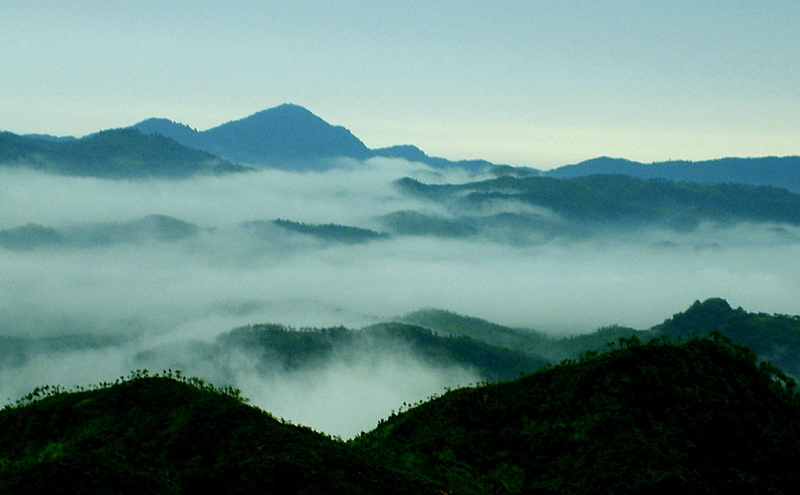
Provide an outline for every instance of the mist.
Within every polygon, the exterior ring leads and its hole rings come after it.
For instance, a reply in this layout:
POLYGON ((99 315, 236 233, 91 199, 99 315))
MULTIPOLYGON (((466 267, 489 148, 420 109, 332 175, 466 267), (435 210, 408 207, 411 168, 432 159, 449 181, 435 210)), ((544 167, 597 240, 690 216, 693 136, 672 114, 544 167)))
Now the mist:
MULTIPOLYGON (((750 311, 800 314, 800 268, 790 261, 800 256, 800 230, 784 225, 703 226, 689 233, 655 229, 571 239, 556 237, 515 244, 483 235, 454 238, 406 235, 353 244, 332 242, 270 226, 256 233, 242 226, 248 222, 281 219, 312 224, 338 224, 383 232, 388 229, 379 217, 397 211, 418 211, 444 218, 454 218, 454 211, 402 195, 392 182, 406 176, 429 182, 457 182, 476 179, 465 174, 450 175, 401 160, 376 159, 364 162, 348 161, 326 172, 305 174, 274 170, 176 181, 117 181, 55 176, 18 169, 0 170, 0 231, 36 223, 67 235, 100 223, 125 223, 158 213, 198 226, 196 234, 168 241, 147 237, 85 245, 56 245, 25 249, 0 248, 0 337, 45 341, 62 337, 91 336, 84 345, 67 348, 50 345, 26 351, 20 358, 2 360, 0 396, 13 401, 39 384, 86 385, 127 375, 132 369, 161 366, 241 388, 251 403, 294 422, 345 437, 367 430, 400 406, 479 379, 471 369, 437 367, 419 360, 410 352, 388 355, 380 350, 353 350, 354 356, 340 356, 323 370, 262 373, 248 356, 213 356, 214 339, 234 328, 254 323, 280 323, 295 327, 366 326, 424 308, 440 308, 506 325, 561 335, 585 333, 614 323, 643 330, 708 297, 721 297, 750 311)), ((552 212, 512 203, 492 206, 489 213, 522 211, 558 222, 552 212)))

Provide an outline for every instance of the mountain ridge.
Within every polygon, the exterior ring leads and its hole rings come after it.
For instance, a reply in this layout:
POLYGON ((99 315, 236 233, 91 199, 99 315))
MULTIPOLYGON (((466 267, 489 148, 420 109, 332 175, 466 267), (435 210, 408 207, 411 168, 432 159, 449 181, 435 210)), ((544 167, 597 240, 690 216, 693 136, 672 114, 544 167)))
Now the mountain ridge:
MULTIPOLYGON (((212 154, 218 160, 250 165, 298 170, 323 170, 339 166, 331 159, 342 158, 361 160, 378 157, 403 159, 428 165, 436 169, 462 169, 473 173, 491 171, 506 175, 572 178, 601 174, 620 174, 636 178, 705 183, 736 183, 782 187, 800 193, 800 156, 730 157, 699 161, 671 160, 647 164, 627 159, 602 156, 544 171, 528 167, 511 167, 482 159, 454 160, 430 156, 412 143, 370 149, 346 127, 330 124, 304 107, 289 102, 201 131, 168 118, 149 118, 128 127, 139 130, 145 135, 162 135, 190 148, 212 154)), ((69 136, 60 137, 43 134, 28 134, 19 138, 31 141, 23 145, 6 138, 0 139, 0 160, 14 164, 22 150, 54 143, 70 144, 108 131, 100 131, 79 139, 69 136)))
MULTIPOLYGON (((233 120, 203 131, 198 131, 186 125, 168 119, 158 118, 147 119, 131 126, 145 133, 153 133, 165 135, 187 146, 194 147, 238 162, 259 166, 308 169, 310 165, 299 163, 305 160, 316 160, 338 158, 349 158, 361 160, 377 157, 390 158, 399 158, 422 163, 438 169, 462 168, 473 172, 484 171, 499 165, 480 159, 454 161, 429 155, 414 145, 406 144, 374 149, 370 149, 346 127, 330 124, 304 107, 289 102, 275 107, 259 111, 244 118, 233 120)), ((310 168, 323 168, 327 165, 317 163, 310 168)))
POLYGON ((744 158, 740 157, 729 157, 698 161, 673 160, 649 163, 644 163, 622 158, 613 158, 605 156, 595 158, 571 165, 567 165, 542 173, 546 176, 560 178, 573 178, 599 174, 620 174, 643 179, 663 179, 673 181, 704 183, 736 183, 782 187, 786 188, 796 193, 800 193, 800 155, 782 156, 772 156, 744 158))
POLYGON ((0 164, 11 167, 26 167, 55 174, 114 179, 129 178, 165 178, 176 179, 205 174, 212 175, 246 171, 251 169, 237 165, 206 152, 180 144, 172 138, 156 134, 149 135, 130 128, 104 130, 75 140, 21 136, 7 132, 0 133, 0 164))

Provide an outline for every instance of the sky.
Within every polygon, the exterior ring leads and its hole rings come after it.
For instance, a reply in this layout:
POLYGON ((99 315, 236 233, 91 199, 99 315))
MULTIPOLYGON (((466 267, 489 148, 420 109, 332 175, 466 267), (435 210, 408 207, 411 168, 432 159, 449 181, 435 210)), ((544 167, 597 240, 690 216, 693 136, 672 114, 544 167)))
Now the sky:
POLYGON ((287 102, 302 105, 332 124, 345 126, 372 148, 411 143, 432 155, 455 159, 482 158, 496 162, 546 169, 604 155, 649 162, 673 159, 699 160, 727 156, 794 155, 800 153, 800 1, 502 1, 237 1, 9 1, 0 1, 0 131, 80 136, 102 129, 126 126, 151 117, 165 117, 202 130, 287 102))

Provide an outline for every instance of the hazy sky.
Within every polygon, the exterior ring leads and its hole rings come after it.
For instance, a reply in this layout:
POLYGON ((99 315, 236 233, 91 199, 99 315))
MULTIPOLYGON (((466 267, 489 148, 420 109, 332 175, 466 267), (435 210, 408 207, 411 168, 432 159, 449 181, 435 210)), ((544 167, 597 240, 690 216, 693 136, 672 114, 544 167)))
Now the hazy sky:
POLYGON ((0 129, 18 133, 37 132, 79 136, 104 128, 126 126, 149 117, 167 117, 202 130, 288 101, 304 106, 331 123, 345 126, 372 148, 412 142, 430 154, 450 158, 484 158, 498 162, 546 168, 602 155, 620 156, 643 161, 741 156, 800 154, 800 1, 781 1, 448 1, 215 2, 194 0, 154 1, 24 1, 0 1, 0 129))

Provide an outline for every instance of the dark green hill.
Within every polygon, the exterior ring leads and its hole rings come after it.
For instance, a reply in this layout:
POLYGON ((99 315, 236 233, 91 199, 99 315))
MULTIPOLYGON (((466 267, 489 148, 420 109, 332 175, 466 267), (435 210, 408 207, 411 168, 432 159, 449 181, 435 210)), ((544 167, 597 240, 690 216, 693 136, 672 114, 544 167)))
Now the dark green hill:
MULTIPOLYGON (((217 339, 212 354, 244 352, 255 358, 260 367, 268 372, 278 369, 289 371, 305 369, 322 369, 336 360, 358 360, 376 353, 409 355, 433 367, 460 367, 477 371, 481 380, 498 381, 514 379, 524 372, 530 372, 566 359, 577 359, 586 352, 603 352, 621 339, 637 338, 641 340, 663 337, 678 340, 719 332, 738 344, 746 345, 754 350, 759 359, 768 360, 793 377, 800 377, 800 317, 747 312, 741 309, 732 309, 723 299, 710 299, 702 303, 698 301, 687 310, 650 329, 640 330, 614 325, 570 337, 552 337, 533 330, 510 328, 481 319, 441 310, 430 309, 413 312, 392 322, 381 323, 357 330, 342 327, 298 329, 276 324, 249 325, 226 332, 217 339)), ((186 367, 181 363, 172 362, 158 366, 186 367)))
POLYGON ((398 318, 399 321, 422 326, 431 329, 437 334, 446 336, 465 337, 503 347, 520 350, 541 352, 551 340, 544 334, 531 330, 516 329, 496 324, 483 319, 462 315, 449 311, 428 308, 410 313, 398 318))
POLYGON ((220 174, 245 171, 249 169, 231 163, 208 153, 187 147, 160 135, 146 135, 134 129, 114 129, 100 132, 77 140, 61 141, 21 137, 10 133, 0 133, 0 164, 7 166, 24 166, 59 174, 117 179, 122 178, 183 178, 201 174, 220 174))
POLYGON ((796 466, 800 458, 800 407, 792 381, 769 366, 757 366, 752 352, 717 338, 675 344, 626 342, 626 347, 547 369, 513 382, 456 390, 388 419, 373 431, 355 439, 353 443, 389 463, 441 482, 454 494, 509 493, 792 493, 800 479, 796 466))
POLYGON ((509 380, 547 365, 547 359, 533 352, 527 352, 515 347, 493 345, 467 336, 445 337, 436 335, 430 330, 418 326, 399 323, 384 323, 368 327, 364 330, 373 338, 378 337, 409 345, 416 354, 433 365, 448 365, 465 366, 477 370, 484 380, 493 381, 509 380))
POLYGON ((216 389, 195 380, 153 377, 136 377, 96 390, 55 394, 28 404, 0 411, 0 489, 1 493, 70 494, 127 493, 134 494, 243 493, 329 494, 434 493, 430 486, 411 480, 408 476, 371 463, 362 455, 339 442, 305 428, 283 423, 260 410, 244 404, 232 390, 216 389))
POLYGON ((653 328, 653 332, 672 338, 686 336, 690 334, 705 336, 712 332, 720 332, 737 343, 751 348, 761 359, 768 360, 790 375, 800 378, 800 316, 780 315, 770 315, 763 313, 750 313, 741 308, 733 309, 725 299, 712 298, 702 302, 697 301, 686 311, 678 314, 653 328))
MULTIPOLYGON (((145 372, 88 390, 71 392, 45 386, 0 412, 0 490, 4 493, 195 493, 203 490, 218 493, 317 493, 321 494, 434 493, 471 494, 500 493, 791 493, 800 480, 800 401, 793 381, 772 365, 757 362, 755 353, 717 334, 672 343, 660 339, 641 344, 638 338, 623 339, 615 349, 548 367, 513 381, 454 390, 387 418, 374 430, 345 443, 279 420, 244 403, 235 389, 215 387, 171 372, 152 377, 145 372)), ((413 348, 437 349, 430 356, 458 355, 460 360, 485 347, 448 346, 447 340, 472 344, 467 337, 441 338, 422 328, 388 323, 354 333, 341 327, 298 332, 281 326, 246 327, 226 337, 247 349, 268 348, 291 357, 287 367, 321 359, 341 342, 368 338, 368 346, 400 338, 413 348)), ((707 303, 710 316, 698 319, 716 324, 725 320, 726 306, 715 300, 707 303)))
POLYGON ((522 373, 527 373, 545 366, 549 362, 537 354, 513 348, 494 345, 465 336, 456 337, 435 335, 431 330, 414 325, 399 323, 382 323, 359 330, 352 330, 342 327, 299 329, 273 324, 252 325, 232 330, 218 338, 217 343, 225 350, 235 350, 255 356, 263 366, 271 364, 290 370, 325 366, 333 359, 359 359, 377 352, 404 355, 410 350, 415 358, 432 366, 443 368, 457 366, 475 370, 483 380, 497 381, 517 378, 522 373))
POLYGON ((719 332, 738 344, 751 348, 761 360, 768 360, 793 377, 800 377, 800 316, 748 312, 741 308, 733 309, 725 299, 711 298, 702 302, 697 301, 688 309, 647 330, 640 330, 614 325, 583 334, 560 338, 549 337, 536 331, 510 328, 477 318, 465 316, 443 310, 429 309, 414 312, 400 318, 401 321, 424 326, 441 335, 467 336, 474 340, 512 349, 538 357, 543 357, 554 363, 567 359, 576 359, 587 351, 597 352, 606 350, 610 344, 634 337, 644 340, 661 337, 677 340, 719 332))

